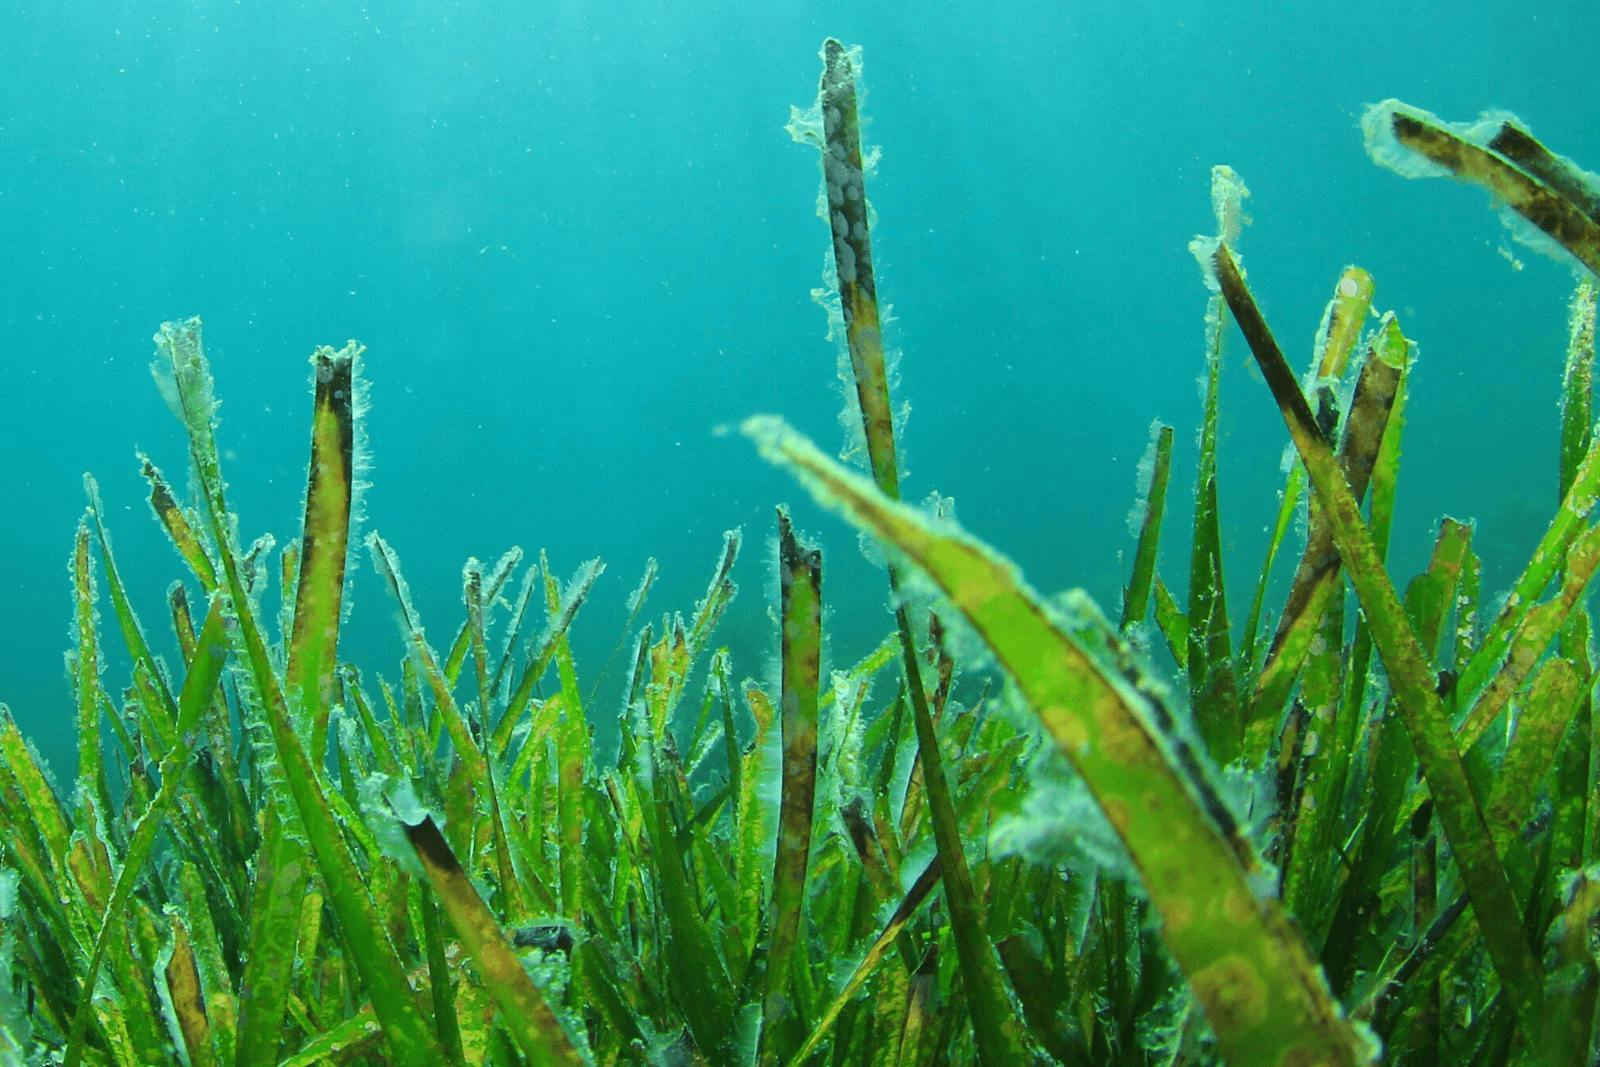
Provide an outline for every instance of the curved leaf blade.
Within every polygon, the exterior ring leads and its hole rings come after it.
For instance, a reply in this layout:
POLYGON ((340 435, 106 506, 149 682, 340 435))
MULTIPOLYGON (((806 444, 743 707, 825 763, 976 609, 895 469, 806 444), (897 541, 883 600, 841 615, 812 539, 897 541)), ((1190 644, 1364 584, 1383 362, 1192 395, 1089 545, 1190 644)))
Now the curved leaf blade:
POLYGON ((1197 800, 1134 696, 1111 677, 1061 625, 1003 557, 953 528, 934 529, 924 517, 876 492, 863 478, 840 467, 777 418, 754 418, 743 426, 769 460, 792 469, 818 500, 902 553, 935 581, 985 639, 1067 758, 1073 763, 1128 850, 1163 921, 1163 936, 1203 1006, 1227 1058, 1236 1063, 1292 1061, 1299 1055, 1329 1063, 1356 1064, 1366 1059, 1363 1043, 1341 1016, 1305 946, 1274 901, 1259 899, 1251 889, 1238 854, 1197 800))

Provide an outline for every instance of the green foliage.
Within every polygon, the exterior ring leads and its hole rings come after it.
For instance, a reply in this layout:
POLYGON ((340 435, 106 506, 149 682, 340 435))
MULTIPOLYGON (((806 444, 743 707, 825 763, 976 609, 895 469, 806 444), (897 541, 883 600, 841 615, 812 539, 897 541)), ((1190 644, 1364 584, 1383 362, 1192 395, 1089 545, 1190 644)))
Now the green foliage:
MULTIPOLYGON (((716 629, 735 593, 740 532, 726 534, 700 602, 646 623, 652 559, 615 645, 631 666, 618 708, 605 708, 568 638, 603 568, 592 559, 563 583, 543 554, 463 567, 463 608, 448 647, 429 642, 393 548, 374 531, 361 539, 399 609, 396 666, 364 677, 339 649, 362 466, 360 346, 315 351, 307 493, 300 532, 273 560, 269 537, 245 545, 225 491, 213 392, 198 319, 161 327, 156 370, 188 437, 192 501, 141 456, 153 511, 186 571, 164 604, 172 640, 159 639, 125 585, 94 483, 71 550, 70 708, 79 733, 77 781, 63 793, 0 705, 0 1061, 113 1064, 518 1063, 1361 1063, 1380 1043, 1392 1062, 1588 1062, 1600 985, 1592 929, 1600 913, 1589 582, 1600 563, 1600 446, 1592 430, 1595 285, 1585 275, 1572 304, 1552 520, 1504 605, 1480 605, 1480 554, 1471 524, 1444 517, 1427 568, 1402 587, 1387 567, 1413 347, 1359 267, 1339 276, 1303 384, 1289 368, 1238 267, 1243 182, 1220 167, 1213 192, 1218 232, 1193 244, 1211 286, 1194 522, 1182 542, 1188 588, 1168 589, 1160 552, 1175 432, 1155 426, 1125 601, 1116 627, 1082 595, 1042 598, 1002 556, 941 514, 901 503, 895 416, 879 318, 855 81, 860 55, 827 41, 818 104, 791 127, 821 150, 832 289, 869 479, 846 469, 769 416, 746 424, 763 452, 886 549, 894 629, 856 660, 828 640, 822 552, 779 509, 774 691, 740 677, 716 629), (1246 624, 1228 616, 1217 486, 1226 473, 1225 311, 1240 325, 1297 450, 1280 500, 1262 502, 1271 544, 1255 565, 1246 624), (592 743, 590 717, 613 713, 622 726, 615 758, 592 743), (1299 548, 1288 595, 1272 603, 1274 560, 1299 548)), ((1459 129, 1390 101, 1366 121, 1383 162, 1407 150, 1484 185, 1590 266, 1600 262, 1600 207, 1583 176, 1513 123, 1459 129)))

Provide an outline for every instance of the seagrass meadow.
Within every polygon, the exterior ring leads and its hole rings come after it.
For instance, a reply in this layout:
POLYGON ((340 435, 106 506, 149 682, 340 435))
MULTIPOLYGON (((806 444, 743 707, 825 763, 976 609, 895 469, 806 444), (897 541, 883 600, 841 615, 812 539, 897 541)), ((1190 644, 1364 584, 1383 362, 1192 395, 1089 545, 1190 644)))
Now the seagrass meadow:
POLYGON ((703 598, 656 613, 653 559, 628 602, 621 700, 600 702, 568 636, 604 566, 597 558, 568 571, 522 548, 461 566, 461 611, 425 630, 395 551, 363 512, 366 391, 360 344, 314 350, 303 516, 281 548, 230 507, 227 448, 198 318, 160 326, 153 370, 189 444, 183 479, 140 457, 152 515, 177 552, 166 603, 134 603, 94 478, 71 552, 70 712, 78 730, 76 780, 55 781, 6 710, 0 722, 0 1060, 22 1064, 1131 1064, 1594 1063, 1600 882, 1589 582, 1600 563, 1600 451, 1592 407, 1600 196, 1590 177, 1505 114, 1456 125, 1393 99, 1369 108, 1362 123, 1373 160, 1407 176, 1448 175, 1486 188, 1504 213, 1576 266, 1553 470, 1562 498, 1503 602, 1485 592, 1474 525, 1443 516, 1420 574, 1387 565, 1415 346, 1359 265, 1339 274, 1300 374, 1276 341, 1242 267, 1244 180, 1224 165, 1212 172, 1213 233, 1193 240, 1207 343, 1191 527, 1166 522, 1175 428, 1155 423, 1141 473, 1122 603, 1037 593, 1003 554, 958 525, 943 501, 902 502, 897 373, 885 354, 855 72, 860 54, 828 39, 816 104, 794 112, 789 132, 820 155, 828 311, 847 386, 848 463, 833 459, 777 416, 751 416, 738 433, 842 522, 804 532, 777 506, 775 576, 769 596, 774 671, 737 662, 719 635, 744 534, 705 546, 712 570, 703 598), (1261 372, 1226 402, 1276 405, 1290 444, 1264 559, 1227 558, 1218 512, 1220 367, 1239 344, 1261 372), (826 560, 861 533, 877 545, 892 624, 864 659, 829 663, 826 560), (398 624, 391 664, 354 664, 340 653, 351 565, 359 553, 383 580, 398 624), (1188 567, 1174 594, 1160 565, 1162 540, 1188 567), (621 744, 603 753, 590 724, 615 720, 621 744))

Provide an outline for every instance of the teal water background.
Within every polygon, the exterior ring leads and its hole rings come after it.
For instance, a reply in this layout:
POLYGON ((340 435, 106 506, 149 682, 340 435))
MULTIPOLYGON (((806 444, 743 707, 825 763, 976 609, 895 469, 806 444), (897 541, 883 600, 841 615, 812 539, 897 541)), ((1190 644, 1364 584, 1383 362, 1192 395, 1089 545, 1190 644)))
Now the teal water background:
MULTIPOLYGON (((545 547, 562 574, 598 554, 609 566, 574 631, 585 683, 599 679, 647 556, 662 562, 649 614, 694 606, 729 526, 745 528, 740 597, 724 626, 742 676, 767 670, 770 509, 785 500, 825 548, 834 660, 853 660, 890 629, 878 579, 842 522, 815 510, 739 436, 713 432, 754 412, 778 412, 831 448, 839 442, 835 353, 809 290, 818 285, 828 236, 815 214, 818 158, 783 132, 789 106, 814 99, 824 35, 865 46, 868 137, 883 153, 872 181, 880 291, 899 318, 908 496, 952 495, 967 526, 1010 554, 1045 592, 1082 585, 1113 610, 1132 545, 1124 522, 1152 417, 1179 427, 1163 575, 1182 592, 1192 475, 1205 294, 1185 243, 1210 228, 1208 169, 1231 163, 1254 192, 1242 252, 1258 295, 1295 364, 1304 365, 1322 306, 1345 263, 1361 263, 1419 345, 1393 560, 1402 575, 1421 564, 1438 514, 1478 518, 1488 591, 1504 589, 1554 505, 1556 408, 1572 269, 1513 243, 1475 189, 1402 179, 1368 161, 1356 123, 1365 104, 1393 95, 1458 120, 1492 106, 1516 111, 1553 149, 1600 169, 1593 59, 1600 7, 1586 3, 776 3, 2 3, 0 7, 0 401, 7 459, 0 467, 0 696, 61 774, 72 767, 67 560, 87 469, 100 478, 122 570, 148 629, 165 632, 164 589, 182 568, 145 507, 135 447, 182 480, 183 439, 149 379, 150 335, 162 320, 201 314, 222 402, 221 442, 244 535, 297 533, 306 451, 311 347, 360 338, 372 387, 367 524, 394 543, 436 644, 455 633, 463 558, 545 547)), ((1237 337, 1230 336, 1223 383, 1222 504, 1234 607, 1246 605, 1275 503, 1284 430, 1237 337)), ((391 604, 363 553, 353 580, 347 656, 393 677, 400 652, 391 604)), ((619 660, 590 710, 603 731, 615 717, 619 660)), ((112 662, 106 683, 119 694, 127 674, 112 662)))

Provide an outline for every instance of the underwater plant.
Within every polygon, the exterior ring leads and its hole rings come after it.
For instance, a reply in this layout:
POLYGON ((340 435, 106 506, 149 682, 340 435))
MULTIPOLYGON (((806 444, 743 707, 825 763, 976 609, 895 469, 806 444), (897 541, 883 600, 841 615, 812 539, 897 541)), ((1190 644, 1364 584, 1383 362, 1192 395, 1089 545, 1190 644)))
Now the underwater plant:
POLYGON ((591 559, 564 581, 543 552, 463 565, 463 611, 447 644, 429 639, 391 544, 359 527, 365 395, 359 344, 314 351, 310 456, 301 532, 279 552, 267 536, 246 544, 226 492, 213 386, 198 318, 160 327, 155 372, 184 428, 194 495, 186 501, 151 459, 140 457, 153 511, 185 566, 163 609, 182 662, 167 663, 126 590, 94 479, 70 556, 77 779, 63 792, 0 705, 0 1060, 75 1064, 1106 1063, 1591 1062, 1599 977, 1593 929, 1600 912, 1589 582, 1600 563, 1600 458, 1592 407, 1600 201, 1590 180, 1506 115, 1459 127, 1390 100, 1363 121, 1372 155, 1408 174, 1449 173, 1477 183, 1579 260, 1563 389, 1559 508, 1503 605, 1484 602, 1473 525, 1443 518, 1425 570, 1400 588, 1386 565, 1414 346, 1358 266, 1337 278, 1304 379, 1290 369, 1239 266, 1244 182, 1225 166, 1212 173, 1216 232, 1191 243, 1208 290, 1205 390, 1185 602, 1159 573, 1174 429, 1153 426, 1132 568, 1115 624, 1081 592, 1049 599, 941 508, 902 502, 892 377, 877 297, 854 51, 829 39, 817 102, 789 124, 823 161, 818 208, 830 231, 824 298, 840 345, 865 474, 827 456, 775 416, 743 425, 762 454, 881 546, 895 630, 854 663, 825 663, 823 551, 777 508, 775 678, 739 681, 716 627, 734 597, 741 532, 727 532, 699 603, 645 622, 654 559, 629 600, 618 753, 602 759, 568 634, 603 568, 591 559), (1259 366, 1295 447, 1244 625, 1229 615, 1217 501, 1219 370, 1230 316, 1259 366), (359 539, 394 600, 403 654, 393 675, 363 674, 339 649, 352 541, 359 539), (1269 631, 1269 579, 1302 514, 1305 543, 1269 631), (130 671, 118 689, 102 644, 115 640, 130 671))

